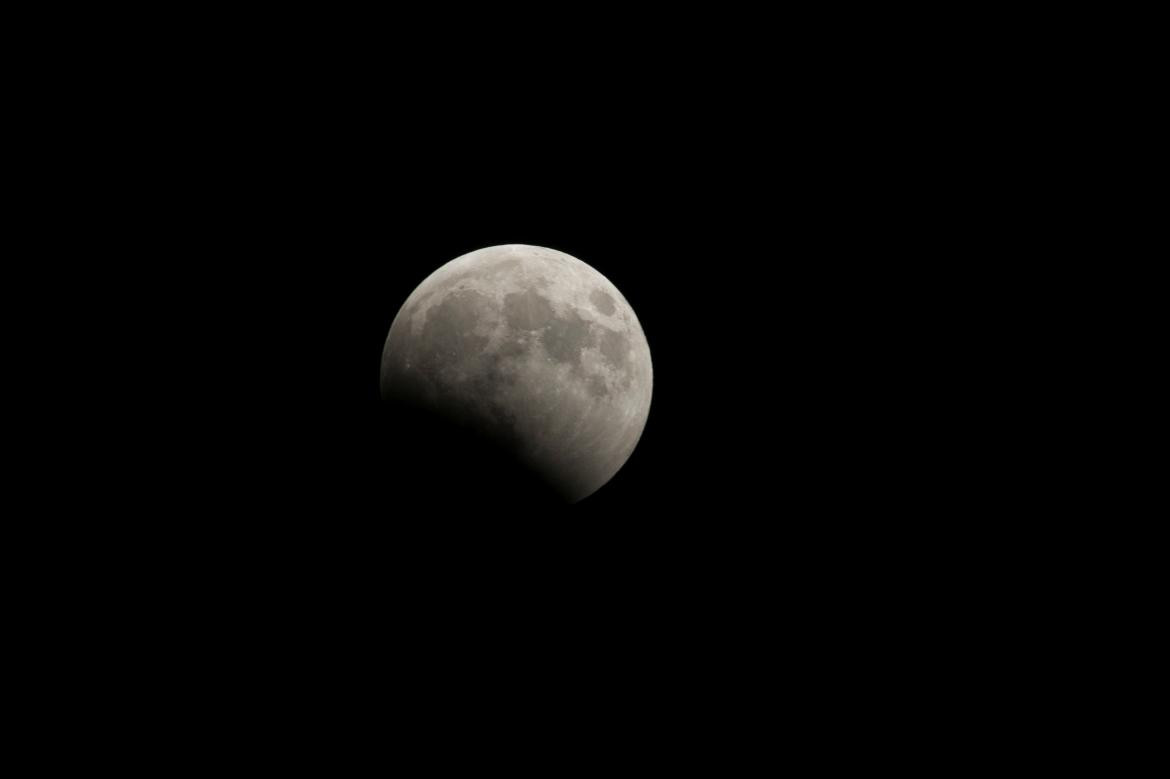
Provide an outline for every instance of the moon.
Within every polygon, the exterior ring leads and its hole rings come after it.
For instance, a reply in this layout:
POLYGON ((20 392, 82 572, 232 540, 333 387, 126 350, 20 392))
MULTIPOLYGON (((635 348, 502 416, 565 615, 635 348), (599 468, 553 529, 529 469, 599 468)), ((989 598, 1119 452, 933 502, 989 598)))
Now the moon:
POLYGON ((653 374, 649 347, 640 323, 629 303, 608 279, 581 260, 549 248, 516 244, 482 248, 448 262, 423 281, 403 304, 391 326, 382 355, 380 386, 383 399, 405 401, 481 432, 537 474, 564 500, 576 503, 605 485, 630 457, 645 427, 651 402, 653 374))

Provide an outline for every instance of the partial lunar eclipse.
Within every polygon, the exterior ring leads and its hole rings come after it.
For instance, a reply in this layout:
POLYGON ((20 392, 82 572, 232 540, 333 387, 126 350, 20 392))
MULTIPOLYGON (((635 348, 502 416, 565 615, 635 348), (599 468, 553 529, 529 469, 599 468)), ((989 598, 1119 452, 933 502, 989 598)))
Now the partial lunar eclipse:
POLYGON ((515 455, 570 502, 578 501, 605 485, 630 457, 646 424, 652 393, 652 367, 648 343, 633 309, 614 285, 586 263, 554 249, 515 244, 483 248, 450 261, 424 280, 403 304, 391 327, 382 355, 381 388, 383 398, 403 400, 475 428, 515 455))

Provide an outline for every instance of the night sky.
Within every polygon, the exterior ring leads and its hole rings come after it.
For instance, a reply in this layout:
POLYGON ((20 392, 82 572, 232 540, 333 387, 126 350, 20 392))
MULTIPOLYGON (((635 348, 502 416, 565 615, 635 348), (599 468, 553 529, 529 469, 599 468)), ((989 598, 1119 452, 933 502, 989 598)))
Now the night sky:
MULTIPOLYGON (((492 77, 472 67, 436 81, 433 61, 337 43, 315 56, 169 81, 149 110, 162 129, 135 143, 143 169, 133 221, 151 314, 131 321, 145 344, 135 358, 147 378, 133 389, 149 435, 120 479, 143 509, 101 528, 101 544, 123 556, 131 591, 150 602, 130 611, 140 628, 168 618, 204 643, 186 650, 196 661, 229 644, 251 658, 201 670, 203 683, 261 684, 271 700, 343 708, 359 719, 389 705, 402 732, 434 738, 426 724, 469 695, 472 717, 492 718, 490 702, 524 699, 537 712, 571 699, 637 726, 632 706, 663 706, 683 718, 738 708, 734 691, 768 690, 764 702, 796 695, 819 717, 842 695, 888 701, 893 668, 917 665, 925 641, 949 641, 939 620, 979 584, 953 575, 974 563, 979 539, 1004 529, 985 521, 983 484, 998 477, 996 461, 968 443, 985 412, 972 388, 988 380, 963 360, 969 322, 952 312, 964 305, 980 248, 942 183, 962 174, 909 120, 919 103, 866 88, 863 66, 845 73, 789 55, 769 70, 765 49, 746 47, 738 68, 716 69, 691 60, 668 73, 652 63, 602 79, 583 65, 543 81, 520 53, 492 77), (610 483, 576 506, 553 504, 486 453, 417 424, 379 400, 379 363, 387 331, 405 298, 436 268, 469 251, 506 242, 548 246, 582 259, 613 282, 637 312, 652 353, 655 388, 647 426, 633 455, 610 483)), ((558 66, 582 61, 583 51, 559 51, 558 66)))

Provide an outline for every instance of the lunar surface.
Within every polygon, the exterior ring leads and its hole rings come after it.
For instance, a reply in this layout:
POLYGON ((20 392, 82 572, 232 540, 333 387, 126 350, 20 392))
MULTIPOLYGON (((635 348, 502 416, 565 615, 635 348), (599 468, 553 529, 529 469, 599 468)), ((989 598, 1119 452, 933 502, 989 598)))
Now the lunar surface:
POLYGON ((392 324, 381 359, 381 391, 384 399, 406 401, 484 433, 535 472, 564 499, 575 503, 604 486, 629 458, 645 426, 652 396, 652 367, 648 344, 634 311, 613 284, 586 263, 559 251, 528 245, 504 245, 480 249, 449 262, 423 281, 404 303, 392 324))

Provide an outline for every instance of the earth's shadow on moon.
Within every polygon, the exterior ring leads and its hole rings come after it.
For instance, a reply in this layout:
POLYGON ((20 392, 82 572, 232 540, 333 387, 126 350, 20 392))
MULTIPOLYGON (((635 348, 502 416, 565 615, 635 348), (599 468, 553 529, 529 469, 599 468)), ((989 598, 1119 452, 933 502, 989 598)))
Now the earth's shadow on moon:
POLYGON ((482 522, 482 511, 525 513, 568 510, 572 508, 555 486, 521 461, 505 443, 475 426, 406 398, 395 396, 382 401, 385 449, 380 458, 388 470, 398 501, 457 522, 464 518, 482 522))

